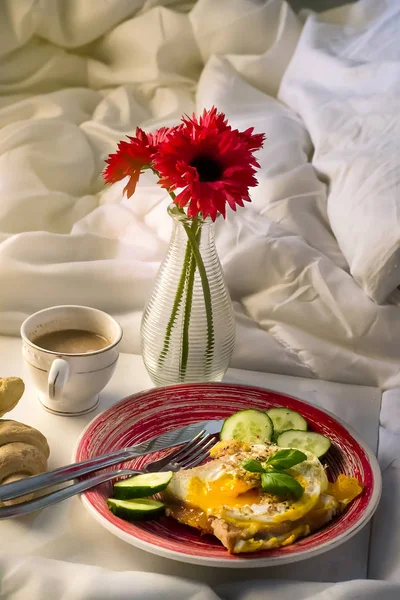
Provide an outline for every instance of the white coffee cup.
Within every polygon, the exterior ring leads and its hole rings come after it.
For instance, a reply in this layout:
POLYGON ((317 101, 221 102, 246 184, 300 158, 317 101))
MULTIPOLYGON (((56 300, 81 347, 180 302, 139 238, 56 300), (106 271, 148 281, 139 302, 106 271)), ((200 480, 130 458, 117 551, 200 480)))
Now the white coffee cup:
POLYGON ((65 305, 51 307, 35 313, 26 319, 21 326, 22 352, 32 379, 37 389, 41 404, 52 413, 65 416, 75 416, 85 414, 95 409, 99 401, 99 394, 109 381, 115 369, 119 354, 118 347, 122 337, 122 328, 111 316, 102 311, 86 306, 65 305), (33 340, 48 333, 68 329, 80 329, 99 334, 110 343, 105 347, 91 352, 74 354, 51 351, 37 346, 33 340))

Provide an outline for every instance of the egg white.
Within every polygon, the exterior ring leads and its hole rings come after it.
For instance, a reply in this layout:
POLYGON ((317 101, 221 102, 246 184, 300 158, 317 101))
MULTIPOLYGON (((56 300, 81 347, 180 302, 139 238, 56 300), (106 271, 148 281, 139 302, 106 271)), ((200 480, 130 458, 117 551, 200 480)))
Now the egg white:
POLYGON ((306 514, 315 506, 319 499, 322 492, 327 489, 328 482, 325 471, 319 460, 313 455, 307 452, 307 460, 293 467, 290 472, 299 482, 304 488, 304 492, 300 499, 288 498, 290 499, 280 500, 273 496, 267 493, 262 494, 260 503, 238 508, 239 509, 222 507, 218 515, 215 515, 230 521, 251 521, 261 522, 266 524, 281 523, 285 521, 295 521, 302 518, 306 514))
MULTIPOLYGON (((291 498, 283 500, 262 491, 256 502, 243 505, 235 506, 235 500, 231 498, 225 498, 221 493, 221 503, 217 506, 205 506, 207 499, 202 496, 201 508, 208 516, 221 518, 231 523, 259 523, 264 525, 281 523, 285 521, 294 521, 300 519, 315 506, 321 494, 326 490, 328 483, 324 469, 319 460, 309 452, 305 452, 307 460, 293 467, 290 472, 304 488, 304 493, 300 499, 291 498)), ((244 480, 254 478, 254 487, 259 487, 259 481, 256 476, 249 475, 242 467, 244 461, 251 458, 258 460, 266 460, 271 454, 282 449, 275 446, 254 445, 250 447, 249 451, 223 456, 193 469, 176 473, 168 487, 167 498, 172 497, 190 505, 196 507, 196 500, 190 492, 193 480, 202 482, 204 491, 213 486, 218 486, 219 481, 224 482, 228 475, 235 486, 235 481, 242 484, 244 480)))

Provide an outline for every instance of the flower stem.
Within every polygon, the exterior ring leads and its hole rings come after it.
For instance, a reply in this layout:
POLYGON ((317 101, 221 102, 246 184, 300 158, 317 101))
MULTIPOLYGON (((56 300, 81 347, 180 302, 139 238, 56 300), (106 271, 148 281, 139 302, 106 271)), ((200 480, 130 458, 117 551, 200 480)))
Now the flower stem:
MULTIPOLYGON (((194 257, 193 250, 190 259, 186 283, 186 294, 184 311, 184 315, 182 337, 182 348, 180 370, 180 380, 183 381, 186 373, 189 351, 189 329, 193 295, 193 289, 196 267, 196 261, 194 257)), ((197 244, 198 244, 201 231, 197 232, 198 223, 194 220, 192 224, 191 229, 194 233, 197 244)), ((188 243, 190 245, 189 240, 188 243)))
MULTIPOLYGON (((182 271, 180 277, 172 311, 171 316, 167 325, 164 345, 159 358, 159 365, 161 366, 168 352, 171 336, 172 329, 175 323, 180 304, 185 290, 185 284, 187 281, 187 292, 185 306, 181 361, 180 366, 180 379, 183 379, 186 372, 189 350, 189 328, 193 295, 193 290, 195 271, 197 266, 202 284, 206 313, 207 327, 206 368, 207 375, 212 361, 215 340, 214 337, 213 314, 210 288, 206 271, 199 248, 201 231, 201 225, 197 233, 198 224, 194 219, 190 228, 185 222, 183 225, 188 238, 182 271)), ((176 210, 186 217, 184 210, 176 205, 176 210)), ((170 189, 168 192, 173 202, 176 196, 170 189)))
POLYGON ((212 308, 211 293, 207 275, 196 238, 196 236, 190 227, 184 223, 184 227, 189 240, 199 273, 202 285, 206 311, 207 327, 207 337, 206 360, 206 369, 209 368, 213 353, 214 345, 214 338, 213 315, 212 308))
POLYGON ((189 240, 186 247, 182 271, 178 284, 173 306, 169 320, 167 325, 163 347, 158 360, 159 366, 162 366, 168 352, 171 339, 171 333, 176 320, 179 308, 183 297, 188 269, 192 258, 192 249, 189 240))

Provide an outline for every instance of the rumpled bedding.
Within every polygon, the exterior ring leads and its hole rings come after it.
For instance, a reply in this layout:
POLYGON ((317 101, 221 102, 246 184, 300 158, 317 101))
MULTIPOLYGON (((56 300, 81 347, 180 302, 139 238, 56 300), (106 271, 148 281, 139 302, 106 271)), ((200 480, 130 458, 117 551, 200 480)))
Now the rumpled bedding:
POLYGON ((385 581, 373 581, 359 580, 337 583, 314 583, 277 580, 247 581, 223 584, 212 588, 207 585, 186 579, 142 572, 115 572, 88 565, 78 565, 36 557, 12 557, 2 561, 4 575, 0 589, 0 600, 80 600, 167 600, 289 600, 293 598, 300 600, 378 600, 398 600, 400 588, 398 584, 385 581))
POLYGON ((399 599, 398 493, 400 482, 400 423, 398 387, 400 383, 399 136, 398 104, 400 73, 398 34, 400 27, 400 3, 395 0, 365 0, 319 15, 305 14, 298 18, 283 0, 1 0, 0 15, 0 334, 18 334, 21 321, 32 312, 54 304, 86 304, 111 312, 124 326, 123 352, 140 353, 139 327, 142 311, 167 248, 172 225, 166 213, 167 197, 151 177, 144 175, 132 199, 122 198, 123 182, 105 188, 101 176, 104 160, 123 136, 133 134, 137 124, 148 130, 177 123, 181 115, 217 105, 235 126, 265 132, 268 140, 259 155, 258 187, 252 191, 252 203, 216 223, 217 246, 236 313, 237 333, 233 367, 388 388, 382 404, 379 457, 383 469, 384 493, 372 533, 370 577, 377 579, 333 584, 278 582, 249 583, 216 589, 159 575, 106 572, 93 567, 18 557, 0 560, 0 600, 82 600, 111 598, 220 600, 308 599, 322 600, 399 599))
POLYGON ((2 0, 0 7, 0 334, 17 334, 22 320, 32 312, 54 304, 86 304, 111 312, 125 328, 123 351, 140 353, 139 327, 142 311, 167 248, 171 225, 165 210, 169 199, 150 176, 143 176, 136 194, 129 200, 121 196, 125 182, 105 188, 101 176, 104 160, 122 137, 133 133, 137 124, 148 130, 178 122, 182 114, 216 106, 225 112, 233 126, 265 132, 268 140, 259 155, 261 166, 250 204, 217 223, 217 245, 236 312, 237 340, 232 366, 390 388, 400 384, 400 310, 397 304, 400 282, 398 196, 398 128, 397 101, 400 71, 397 29, 400 23, 400 3, 370 0, 306 19, 305 25, 283 0, 106 0, 2 0))

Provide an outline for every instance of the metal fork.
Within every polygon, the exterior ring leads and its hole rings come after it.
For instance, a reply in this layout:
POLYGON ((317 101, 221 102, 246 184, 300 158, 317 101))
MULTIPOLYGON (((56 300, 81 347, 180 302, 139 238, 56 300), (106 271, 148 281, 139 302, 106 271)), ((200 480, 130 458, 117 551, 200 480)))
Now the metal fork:
POLYGON ((197 435, 202 432, 212 435, 219 433, 224 420, 210 420, 191 424, 182 428, 175 429, 145 441, 102 455, 91 458, 23 479, 0 485, 0 503, 29 494, 83 477, 95 471, 99 471, 114 465, 118 465, 129 460, 155 452, 172 448, 191 441, 197 435))
POLYGON ((33 512, 62 501, 98 485, 119 477, 144 473, 172 471, 176 472, 182 469, 192 468, 202 462, 208 455, 210 448, 215 444, 215 440, 214 436, 200 432, 195 438, 176 451, 163 458, 148 464, 141 470, 127 469, 120 469, 111 471, 107 471, 51 493, 47 494, 36 499, 20 503, 12 506, 0 507, 0 519, 8 519, 24 515, 33 512))

